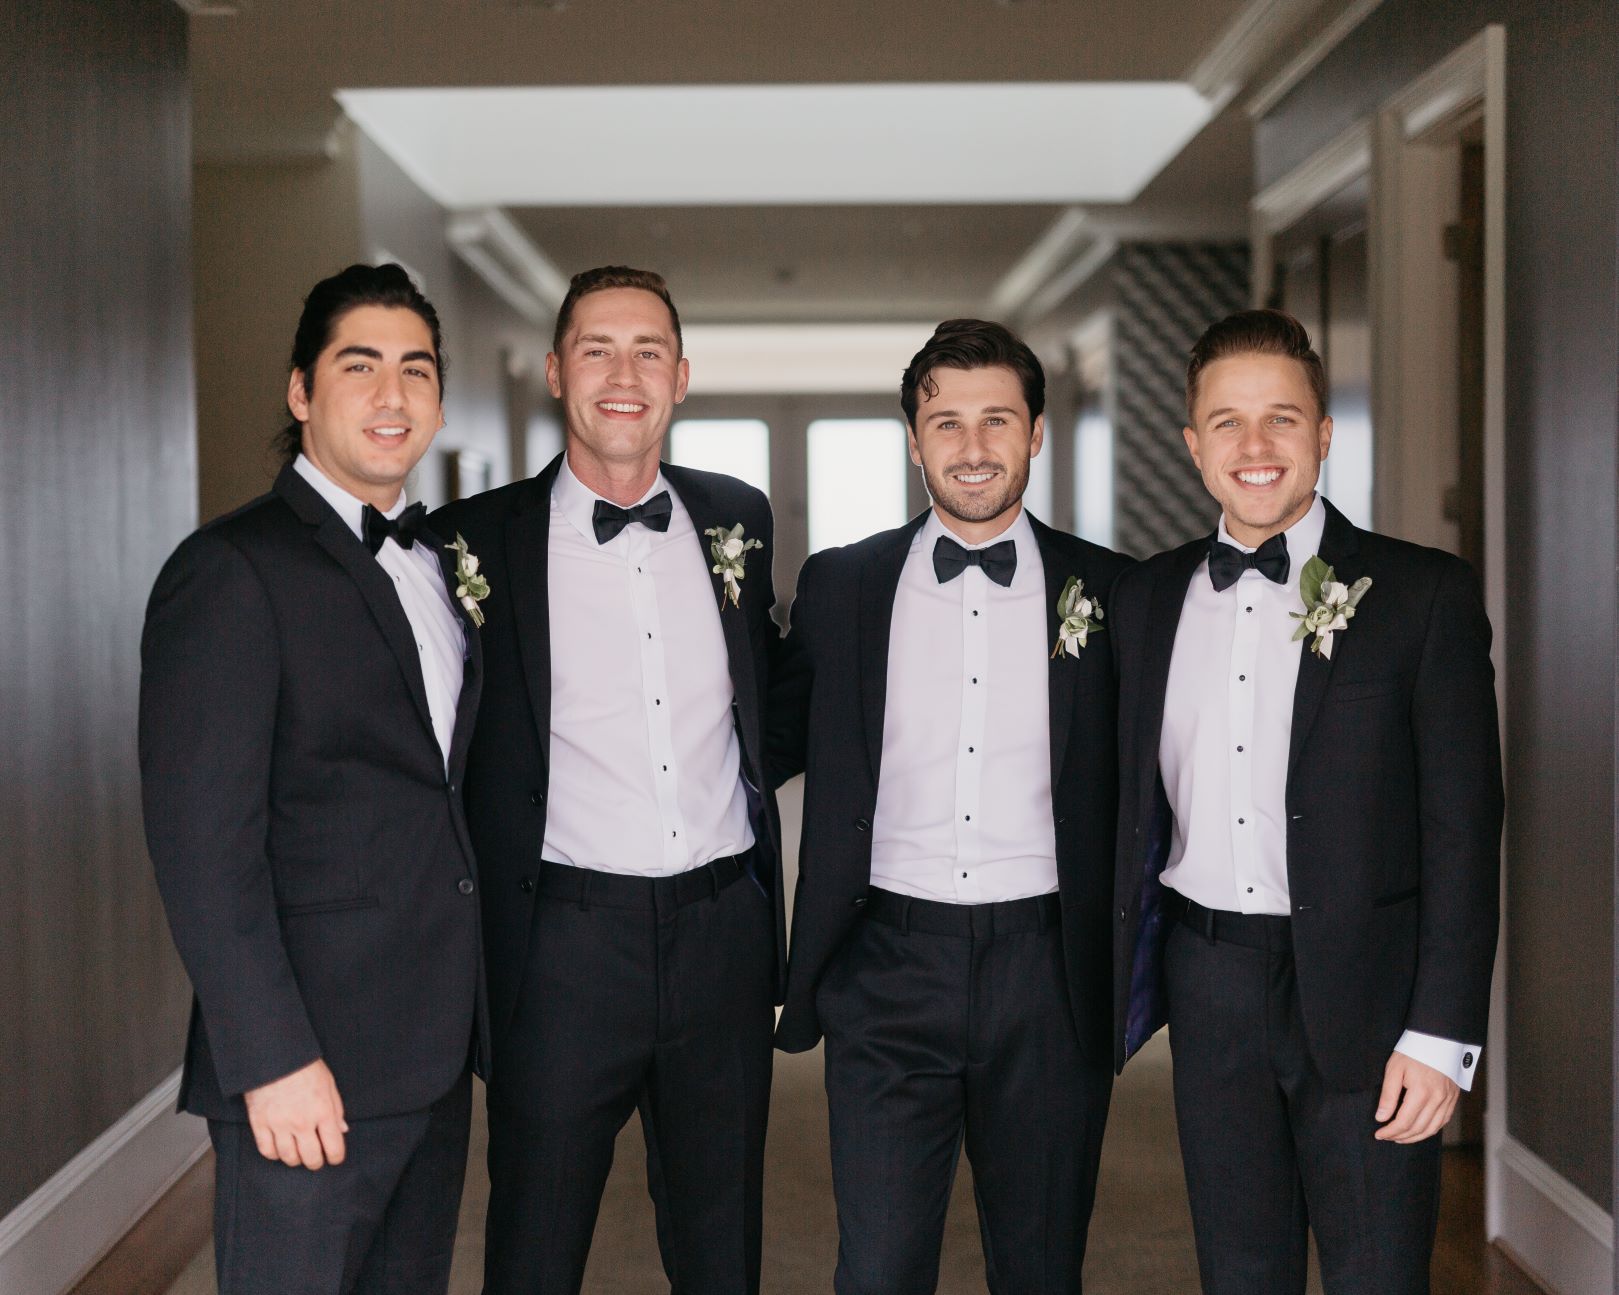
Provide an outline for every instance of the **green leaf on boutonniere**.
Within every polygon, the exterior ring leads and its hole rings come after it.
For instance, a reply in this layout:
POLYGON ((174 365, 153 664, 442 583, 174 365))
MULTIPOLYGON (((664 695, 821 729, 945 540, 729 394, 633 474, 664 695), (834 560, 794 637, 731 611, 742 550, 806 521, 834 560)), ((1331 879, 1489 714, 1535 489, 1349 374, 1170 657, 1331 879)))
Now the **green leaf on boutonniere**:
POLYGON ((1075 657, 1087 645, 1089 634, 1102 632, 1101 620, 1104 614, 1099 600, 1085 594, 1083 581, 1079 577, 1069 576, 1055 605, 1059 622, 1057 641, 1051 654, 1053 660, 1060 655, 1075 657))

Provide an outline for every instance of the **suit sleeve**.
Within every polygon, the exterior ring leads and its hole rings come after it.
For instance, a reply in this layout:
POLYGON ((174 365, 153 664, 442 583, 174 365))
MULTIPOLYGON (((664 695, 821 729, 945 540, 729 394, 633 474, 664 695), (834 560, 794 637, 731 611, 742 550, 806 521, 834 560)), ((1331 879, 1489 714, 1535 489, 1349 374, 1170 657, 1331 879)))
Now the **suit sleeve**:
POLYGON ((811 693, 813 681, 813 661, 810 645, 813 621, 811 585, 817 562, 813 556, 801 568, 797 590, 790 614, 790 627, 779 648, 771 672, 766 731, 767 765, 772 787, 777 787, 805 769, 811 693))
POLYGON ((1493 667, 1489 655, 1491 632, 1476 579, 1464 563, 1446 563, 1433 602, 1413 694, 1412 723, 1416 746, 1420 826, 1421 891, 1418 963, 1407 1028, 1453 1041, 1485 1039, 1491 976, 1498 932, 1500 842, 1504 804, 1493 667))
POLYGON ((267 848, 271 763, 280 669, 276 627, 266 591, 247 559, 227 540, 202 532, 183 544, 159 576, 148 607, 142 642, 139 742, 147 842, 175 942, 195 990, 222 1091, 234 1096, 286 1075, 318 1058, 321 1052, 282 940, 267 848))

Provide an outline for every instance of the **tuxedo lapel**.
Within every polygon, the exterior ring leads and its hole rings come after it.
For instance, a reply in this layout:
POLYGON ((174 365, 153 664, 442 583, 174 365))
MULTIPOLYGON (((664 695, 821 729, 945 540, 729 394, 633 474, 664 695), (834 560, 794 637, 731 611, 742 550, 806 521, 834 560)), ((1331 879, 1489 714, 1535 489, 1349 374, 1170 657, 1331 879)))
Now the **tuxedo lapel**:
MULTIPOLYGON (((740 734, 751 775, 760 779, 761 764, 758 736, 761 732, 754 655, 748 627, 748 619, 741 605, 732 606, 725 597, 723 578, 712 571, 711 538, 704 532, 717 527, 732 528, 741 519, 723 514, 723 505, 697 475, 666 463, 662 469, 666 481, 678 496, 691 519, 701 560, 708 574, 725 643, 734 696, 738 709, 740 734)), ((769 562, 772 555, 758 549, 751 554, 755 561, 769 562)), ((749 592, 748 581, 743 578, 740 597, 746 601, 749 592)))
MULTIPOLYGON (((1051 779, 1053 788, 1059 787, 1072 719, 1074 691, 1079 662, 1062 653, 1054 653, 1048 661, 1048 691, 1051 779)), ((1061 621, 1057 606, 1064 586, 1071 575, 1079 575, 1064 558, 1050 528, 1029 517, 1041 557, 1044 573, 1048 627, 1045 642, 1054 645, 1058 638, 1061 621)))
POLYGON ((552 682, 549 628, 548 553, 552 488, 563 460, 559 454, 533 481, 526 506, 508 519, 504 527, 505 566, 520 657, 539 742, 542 765, 548 774, 552 682))
POLYGON ((390 579, 360 539, 290 464, 279 475, 273 489, 286 500, 301 520, 315 528, 314 539, 343 567, 360 591, 373 618, 395 658, 426 731, 437 743, 414 633, 390 579))
POLYGON ((889 648, 894 603, 898 585, 913 539, 928 515, 924 512, 904 527, 890 533, 861 571, 858 633, 861 695, 869 762, 874 786, 879 781, 885 714, 889 648))
MULTIPOLYGON (((1310 650, 1311 636, 1306 636, 1299 644, 1301 659, 1296 683, 1290 733, 1288 771, 1290 778, 1318 715, 1335 665, 1344 653, 1349 633, 1336 636, 1332 658, 1322 657, 1310 650)), ((1358 535, 1355 527, 1330 503, 1324 501, 1326 516, 1319 557, 1334 569, 1335 578, 1348 586, 1362 574, 1358 566, 1358 535)), ((1295 572, 1302 570, 1302 559, 1310 555, 1295 555, 1295 572)))
POLYGON ((1153 589, 1149 606, 1141 670, 1140 709, 1137 719, 1137 764, 1133 772, 1140 807, 1152 804, 1155 792, 1168 680, 1179 623, 1191 579, 1207 553, 1207 540, 1198 540, 1177 550, 1153 589))

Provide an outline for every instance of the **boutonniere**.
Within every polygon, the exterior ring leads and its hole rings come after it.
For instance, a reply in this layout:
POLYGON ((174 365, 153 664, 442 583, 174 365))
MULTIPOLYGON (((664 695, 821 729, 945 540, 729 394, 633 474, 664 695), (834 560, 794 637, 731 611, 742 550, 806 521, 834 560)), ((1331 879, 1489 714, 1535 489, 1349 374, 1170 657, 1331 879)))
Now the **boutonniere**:
POLYGON ((1289 614, 1302 622, 1292 637, 1292 641, 1298 641, 1313 633, 1315 637, 1310 644, 1311 652, 1330 660, 1333 648, 1333 635, 1347 628, 1361 599, 1372 584, 1371 577, 1362 577, 1349 587, 1336 580, 1334 570, 1318 556, 1311 556, 1303 568, 1300 579, 1300 592, 1306 611, 1289 614))
POLYGON ((740 582, 745 576, 745 561, 747 552, 764 547, 761 540, 755 539, 743 540, 744 526, 739 523, 730 528, 718 527, 706 529, 704 534, 712 539, 710 549, 713 560, 712 573, 722 576, 724 588, 721 597, 721 609, 728 600, 734 606, 740 606, 740 582))
POLYGON ((1104 614, 1099 600, 1085 594, 1083 581, 1077 577, 1069 576, 1057 601, 1057 611, 1060 621, 1057 641, 1051 654, 1052 660, 1061 655, 1077 658, 1081 649, 1086 646, 1090 634, 1102 631, 1101 621, 1104 614))
POLYGON ((443 547, 456 553, 455 566, 456 586, 455 595, 476 627, 482 627, 485 618, 478 604, 490 594, 490 588, 487 578, 479 573, 479 559, 469 551, 467 542, 458 532, 453 543, 443 547))

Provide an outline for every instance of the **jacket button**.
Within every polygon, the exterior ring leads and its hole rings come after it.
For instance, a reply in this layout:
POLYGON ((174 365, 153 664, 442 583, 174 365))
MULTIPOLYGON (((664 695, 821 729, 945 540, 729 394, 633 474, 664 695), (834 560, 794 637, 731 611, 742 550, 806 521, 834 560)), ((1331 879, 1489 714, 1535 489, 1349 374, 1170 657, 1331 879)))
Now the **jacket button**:
POLYGON ((1066 823, 1067 819, 1067 815, 1060 815, 1055 818, 1055 823, 1058 825, 1062 825, 1066 823))
POLYGON ((524 876, 520 878, 519 886, 522 893, 528 894, 533 892, 535 888, 535 878, 532 876, 524 876))
POLYGON ((545 794, 542 790, 536 789, 531 791, 529 797, 532 805, 536 807, 544 806, 545 798, 545 794))
POLYGON ((852 906, 858 909, 864 907, 867 902, 867 898, 864 896, 859 896, 852 900, 852 906))
POLYGON ((1127 918, 1126 909, 1121 906, 1118 910, 1117 917, 1120 922, 1124 922, 1127 918))
POLYGON ((462 878, 458 883, 457 888, 462 895, 471 895, 474 890, 474 882, 469 878, 462 878))
POLYGON ((458 789, 458 785, 454 781, 447 783, 447 790, 449 794, 453 795, 457 793, 458 789))
POLYGON ((854 825, 857 830, 863 832, 869 831, 870 827, 870 822, 866 818, 862 817, 855 820, 854 825))

